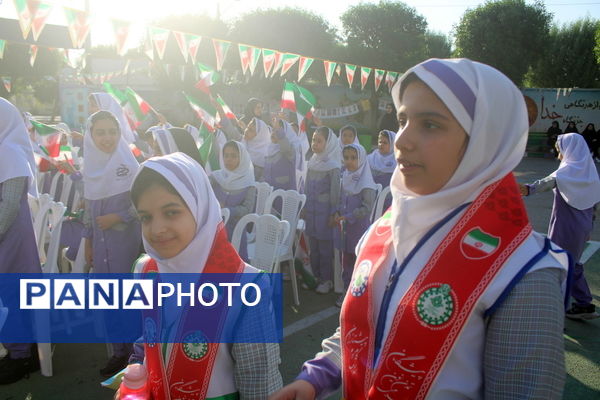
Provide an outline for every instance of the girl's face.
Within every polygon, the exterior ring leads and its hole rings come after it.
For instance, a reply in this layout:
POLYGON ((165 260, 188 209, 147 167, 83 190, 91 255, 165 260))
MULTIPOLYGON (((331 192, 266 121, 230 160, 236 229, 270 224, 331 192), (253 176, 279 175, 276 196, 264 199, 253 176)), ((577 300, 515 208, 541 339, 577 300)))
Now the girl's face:
POLYGON ((349 129, 346 129, 342 131, 341 138, 342 144, 345 145, 352 144, 354 141, 355 135, 353 130, 349 129))
POLYGON ((350 172, 355 172, 358 168, 358 154, 356 150, 352 148, 350 149, 344 149, 343 151, 344 165, 346 169, 350 172))
POLYGON ((402 104, 398 111, 399 132, 395 141, 395 154, 401 174, 401 178, 408 189, 420 195, 432 194, 443 188, 453 175, 460 163, 467 147, 468 137, 465 131, 444 104, 429 87, 420 81, 410 83, 406 88, 401 99, 402 104))
POLYGON ((226 169, 233 171, 239 166, 240 160, 239 152, 237 148, 230 146, 226 146, 223 150, 223 161, 226 169))
POLYGON ((186 248, 195 236, 197 226, 194 218, 187 206, 179 196, 172 193, 160 185, 154 184, 149 187, 140 195, 136 207, 142 227, 142 232, 146 240, 162 259, 168 259, 177 255, 186 248))
POLYGON ((313 152, 317 154, 321 153, 325 150, 326 146, 326 140, 323 135, 318 132, 315 132, 312 137, 311 148, 313 152))
POLYGON ((94 143, 98 149, 107 154, 112 154, 116 150, 120 137, 120 132, 118 126, 114 120, 107 118, 96 121, 93 125, 91 132, 94 143))
POLYGON ((254 115, 255 117, 259 117, 262 116, 263 108, 263 107, 262 103, 257 103, 254 108, 254 115))
POLYGON ((385 155, 390 153, 391 148, 389 140, 387 135, 381 133, 378 137, 378 149, 381 154, 385 155))

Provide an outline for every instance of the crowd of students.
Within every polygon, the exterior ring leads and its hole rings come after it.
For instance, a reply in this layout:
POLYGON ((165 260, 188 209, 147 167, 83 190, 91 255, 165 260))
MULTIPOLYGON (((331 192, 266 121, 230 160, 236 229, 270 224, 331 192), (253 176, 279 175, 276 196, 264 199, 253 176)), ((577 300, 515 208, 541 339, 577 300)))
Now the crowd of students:
MULTIPOLYGON (((521 196, 543 190, 540 183, 519 189, 512 174, 524 154, 528 130, 527 112, 521 93, 507 77, 489 66, 463 59, 429 60, 409 69, 396 84, 392 92, 399 129, 378 131, 378 146, 368 156, 353 125, 346 125, 338 133, 319 124, 310 137, 282 114, 263 117, 263 102, 251 98, 242 117, 229 120, 223 114, 219 128, 212 132, 213 152, 201 158, 199 150, 205 140, 193 123, 178 129, 166 121, 141 133, 133 130, 118 103, 106 93, 90 95, 91 110, 81 144, 83 159, 81 171, 61 163, 56 166, 82 186, 85 210, 77 229, 68 229, 62 242, 72 244, 84 236, 86 264, 96 272, 130 272, 135 263, 144 272, 252 272, 243 243, 239 253, 229 243, 236 222, 255 208, 256 182, 265 181, 275 189, 296 190, 308 196, 303 210, 312 271, 318 282, 314 292, 325 295, 333 289, 334 249, 340 250, 344 293, 336 303, 341 307, 340 328, 323 343, 323 351, 305 363, 296 381, 282 390, 277 344, 210 345, 211 363, 185 363, 174 349, 161 355, 155 346, 113 343, 114 355, 99 373, 108 377, 132 362, 143 362, 148 370, 154 399, 178 398, 171 383, 195 377, 194 398, 229 398, 237 393, 242 399, 312 399, 342 388, 346 399, 383 398, 560 398, 565 375, 562 338, 568 264, 560 245, 578 259, 591 228, 591 209, 600 199, 600 181, 587 162, 585 174, 573 178, 571 135, 559 136, 557 150, 565 157, 548 188, 557 187, 566 205, 579 211, 580 219, 552 224, 551 241, 532 231, 521 196), (391 189, 390 207, 378 221, 370 221, 378 184, 391 189), (563 240, 566 225, 583 228, 572 245, 563 240), (231 210, 228 224, 222 227, 220 207, 231 210)), ((30 220, 26 194, 36 195, 36 167, 26 126, 27 120, 7 101, 0 98, 0 202, 0 272, 40 272, 32 226, 17 221, 30 220)), ((10 354, 0 362, 0 383, 16 382, 35 367, 35 357, 26 344, 4 344, 10 354)), ((596 317, 580 264, 572 314, 596 317)))

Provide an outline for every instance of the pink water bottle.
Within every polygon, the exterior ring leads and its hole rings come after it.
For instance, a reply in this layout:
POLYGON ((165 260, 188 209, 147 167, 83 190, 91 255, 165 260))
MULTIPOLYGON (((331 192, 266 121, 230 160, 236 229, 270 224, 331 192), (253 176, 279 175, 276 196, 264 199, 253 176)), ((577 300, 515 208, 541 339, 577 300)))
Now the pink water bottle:
POLYGON ((150 392, 147 383, 147 372, 145 366, 141 364, 129 364, 127 367, 119 388, 120 400, 150 400, 150 392))

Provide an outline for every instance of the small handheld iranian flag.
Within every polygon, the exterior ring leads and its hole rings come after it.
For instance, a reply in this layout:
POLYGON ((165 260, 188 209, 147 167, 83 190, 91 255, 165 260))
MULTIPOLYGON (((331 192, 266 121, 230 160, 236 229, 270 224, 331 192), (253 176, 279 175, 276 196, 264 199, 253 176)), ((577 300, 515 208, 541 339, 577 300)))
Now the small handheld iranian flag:
POLYGON ((237 119, 234 113, 233 112, 221 97, 220 95, 217 95, 216 101, 220 104, 223 109, 226 118, 230 119, 235 120, 237 119))
POLYGON ((482 230, 481 228, 477 227, 468 232, 463 238, 461 245, 461 250, 464 256, 471 259, 481 259, 493 254, 500 244, 500 238, 492 235, 482 230))
POLYGON ((44 124, 34 120, 30 120, 35 130, 35 140, 49 157, 55 158, 60 155, 60 143, 62 134, 62 130, 44 124))
POLYGON ((209 103, 204 103, 193 97, 184 93, 185 96, 189 103, 191 108, 195 111, 197 116, 200 120, 204 122, 204 126, 211 132, 215 131, 216 119, 216 109, 209 103))

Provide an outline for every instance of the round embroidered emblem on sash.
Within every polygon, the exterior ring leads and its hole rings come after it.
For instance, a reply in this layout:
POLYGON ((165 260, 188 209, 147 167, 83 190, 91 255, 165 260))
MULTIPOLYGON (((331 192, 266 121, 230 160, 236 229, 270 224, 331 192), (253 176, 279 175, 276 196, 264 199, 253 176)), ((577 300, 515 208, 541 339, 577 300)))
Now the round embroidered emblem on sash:
POLYGON ((356 297, 363 295, 366 290, 368 282, 369 276, 372 266, 371 261, 367 260, 363 260, 359 265, 355 274, 354 279, 352 283, 351 294, 356 297))
POLYGON ((155 321, 151 317, 146 317, 144 321, 144 340, 146 344, 150 347, 154 347, 156 343, 157 333, 157 329, 155 321))
POLYGON ((199 331, 196 331, 189 334, 184 338, 184 342, 181 344, 185 355, 188 359, 195 360, 199 360, 203 358, 208 352, 208 343, 206 338, 203 333, 199 331))
POLYGON ((449 284, 433 284, 421 292, 417 300, 415 310, 422 325, 431 328, 439 328, 451 319, 456 307, 456 299, 449 284))

